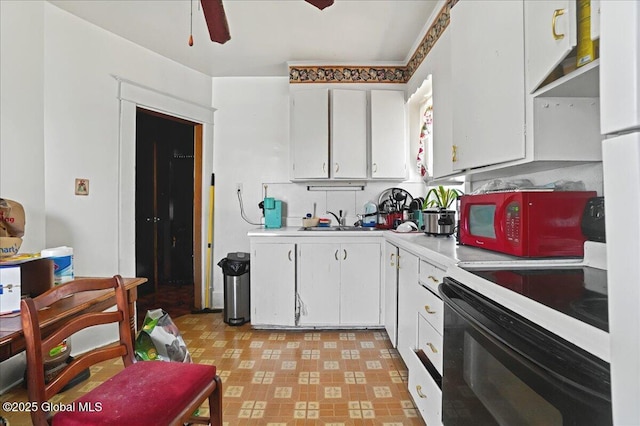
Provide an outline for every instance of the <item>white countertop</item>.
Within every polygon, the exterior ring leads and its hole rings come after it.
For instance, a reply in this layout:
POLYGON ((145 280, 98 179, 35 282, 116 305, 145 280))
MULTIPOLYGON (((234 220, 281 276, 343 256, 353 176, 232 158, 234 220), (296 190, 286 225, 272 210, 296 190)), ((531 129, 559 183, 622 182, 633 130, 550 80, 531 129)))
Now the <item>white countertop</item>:
POLYGON ((499 253, 477 248, 465 246, 459 246, 456 242, 454 236, 432 236, 419 232, 402 233, 390 230, 326 231, 308 231, 302 230, 298 227, 285 227, 276 229, 257 228, 248 232, 249 238, 264 237, 311 237, 334 238, 343 236, 354 237, 380 237, 420 257, 428 258, 432 261, 438 263, 445 268, 456 264, 461 261, 465 262, 488 261, 505 262, 519 260, 519 258, 499 253))
POLYGON ((298 237, 333 237, 342 235, 353 236, 382 236, 385 231, 376 229, 370 230, 356 230, 352 231, 344 230, 337 231, 325 230, 318 230, 314 231, 310 230, 302 230, 299 226, 276 228, 275 229, 257 228, 249 231, 247 235, 250 237, 289 237, 293 236, 298 237))

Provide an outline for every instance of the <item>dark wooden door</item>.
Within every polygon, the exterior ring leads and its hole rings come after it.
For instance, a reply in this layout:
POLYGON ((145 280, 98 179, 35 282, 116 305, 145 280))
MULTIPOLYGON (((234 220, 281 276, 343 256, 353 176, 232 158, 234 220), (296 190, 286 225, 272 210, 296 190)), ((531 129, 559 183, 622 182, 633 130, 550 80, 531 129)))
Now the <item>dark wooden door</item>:
POLYGON ((139 109, 137 114, 136 131, 136 275, 148 278, 149 282, 138 289, 143 295, 157 291, 160 285, 194 285, 194 124, 173 120, 139 109))

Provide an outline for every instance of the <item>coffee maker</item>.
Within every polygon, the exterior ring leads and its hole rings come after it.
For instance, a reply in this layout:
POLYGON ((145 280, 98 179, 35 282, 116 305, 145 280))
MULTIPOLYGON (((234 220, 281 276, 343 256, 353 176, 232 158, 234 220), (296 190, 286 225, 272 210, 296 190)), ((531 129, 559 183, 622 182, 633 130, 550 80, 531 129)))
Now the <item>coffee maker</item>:
POLYGON ((271 197, 265 197, 263 201, 265 222, 265 228, 282 228, 282 200, 277 200, 271 197))

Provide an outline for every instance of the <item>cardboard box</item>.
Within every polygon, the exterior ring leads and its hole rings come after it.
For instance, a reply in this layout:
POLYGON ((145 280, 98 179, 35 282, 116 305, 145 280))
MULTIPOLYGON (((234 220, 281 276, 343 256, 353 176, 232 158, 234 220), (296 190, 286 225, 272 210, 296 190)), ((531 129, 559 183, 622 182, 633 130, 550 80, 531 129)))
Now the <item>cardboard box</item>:
POLYGON ((577 0, 577 7, 577 57, 576 66, 580 67, 596 59, 598 42, 591 39, 591 0, 577 0))

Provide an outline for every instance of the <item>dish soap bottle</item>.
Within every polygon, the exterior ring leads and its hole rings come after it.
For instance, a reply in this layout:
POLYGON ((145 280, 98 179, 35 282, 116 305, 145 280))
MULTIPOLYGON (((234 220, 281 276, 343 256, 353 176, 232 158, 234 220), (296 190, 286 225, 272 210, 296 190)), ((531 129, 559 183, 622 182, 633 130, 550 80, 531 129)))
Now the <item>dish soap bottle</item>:
POLYGON ((364 227, 376 227, 378 220, 377 207, 375 203, 370 201, 365 204, 364 209, 364 216, 362 221, 364 227))

